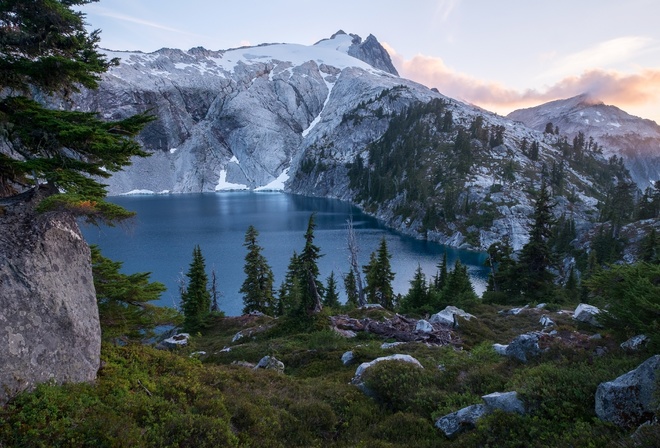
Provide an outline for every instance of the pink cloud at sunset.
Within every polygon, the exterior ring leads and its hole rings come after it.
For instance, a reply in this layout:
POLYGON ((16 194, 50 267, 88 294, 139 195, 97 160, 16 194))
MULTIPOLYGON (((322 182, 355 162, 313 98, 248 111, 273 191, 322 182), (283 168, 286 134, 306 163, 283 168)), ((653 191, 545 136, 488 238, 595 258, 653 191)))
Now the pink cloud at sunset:
POLYGON ((508 113, 515 109, 534 106, 550 101, 567 98, 586 93, 608 104, 612 104, 632 114, 651 119, 660 124, 660 69, 644 68, 635 73, 622 73, 614 70, 588 69, 577 75, 568 76, 541 88, 515 89, 496 82, 480 79, 454 70, 447 66, 441 58, 418 55, 410 59, 405 59, 390 47, 386 46, 394 64, 402 77, 408 78, 430 87, 435 87, 444 95, 477 105, 486 109, 502 114, 508 113))

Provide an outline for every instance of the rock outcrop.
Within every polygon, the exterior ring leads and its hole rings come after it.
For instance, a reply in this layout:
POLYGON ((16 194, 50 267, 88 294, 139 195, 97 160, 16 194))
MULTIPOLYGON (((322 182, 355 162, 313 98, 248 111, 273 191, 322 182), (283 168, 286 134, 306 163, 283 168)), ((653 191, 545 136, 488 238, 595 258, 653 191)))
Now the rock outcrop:
POLYGON ((653 399, 656 392, 658 369, 660 369, 660 355, 655 355, 643 363, 636 369, 608 382, 601 383, 597 389, 595 399, 595 411, 600 419, 622 427, 634 427, 652 419, 658 410, 658 403, 653 399))
POLYGON ((597 316, 601 313, 600 309, 594 306, 586 304, 581 303, 575 310, 572 318, 580 322, 589 324, 595 326, 602 326, 599 322, 597 316))
POLYGON ((39 214, 35 210, 41 191, 36 191, 29 200, 6 205, 0 214, 0 323, 0 403, 5 402, 16 393, 33 388, 36 384, 51 381, 58 383, 91 381, 95 379, 100 364, 101 332, 91 268, 91 254, 74 218, 64 213, 39 214))

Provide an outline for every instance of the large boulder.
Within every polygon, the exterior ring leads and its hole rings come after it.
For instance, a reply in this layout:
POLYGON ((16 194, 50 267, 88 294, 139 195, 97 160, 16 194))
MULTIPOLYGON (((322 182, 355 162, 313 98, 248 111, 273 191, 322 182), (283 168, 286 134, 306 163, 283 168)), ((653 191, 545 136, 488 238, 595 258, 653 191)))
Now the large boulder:
POLYGON ((435 425, 438 429, 442 430, 447 437, 451 438, 466 430, 474 428, 477 421, 488 413, 488 410, 486 406, 482 404, 474 404, 476 405, 469 406, 453 413, 447 415, 436 420, 435 425))
POLYGON ((637 368, 611 381, 602 383, 597 388, 595 399, 595 412, 601 420, 613 423, 621 427, 630 427, 637 426, 646 421, 652 420, 658 409, 657 401, 654 401, 654 395, 656 391, 660 366, 660 355, 655 355, 644 362, 637 368))
POLYGON ((507 413, 512 413, 525 414, 525 407, 522 401, 519 399, 516 391, 512 391, 510 392, 496 392, 482 396, 482 398, 490 413, 496 410, 500 410, 507 413))
POLYGON ((0 332, 0 404, 18 392, 30 389, 39 383, 50 381, 57 383, 94 381, 100 364, 101 332, 91 266, 91 254, 74 218, 68 214, 51 212, 42 214, 35 211, 41 191, 36 191, 32 198, 4 205, 0 218, 0 332))
POLYGON ((534 357, 540 353, 540 348, 538 343, 540 338, 539 334, 534 332, 523 334, 517 337, 509 344, 508 344, 504 350, 505 356, 516 359, 524 363, 526 363, 530 357, 534 357))
POLYGON ((459 316, 469 320, 474 317, 474 316, 454 306, 447 306, 445 309, 431 316, 429 320, 430 324, 440 324, 448 326, 452 326, 456 325, 456 321, 455 316, 459 316))
POLYGON ((586 304, 580 303, 573 313, 573 319, 585 323, 595 326, 601 326, 597 318, 598 314, 600 314, 601 310, 594 306, 586 304))
POLYGON ((279 373, 284 373, 285 367, 283 363, 274 357, 266 355, 258 362, 254 369, 260 369, 273 370, 279 373))

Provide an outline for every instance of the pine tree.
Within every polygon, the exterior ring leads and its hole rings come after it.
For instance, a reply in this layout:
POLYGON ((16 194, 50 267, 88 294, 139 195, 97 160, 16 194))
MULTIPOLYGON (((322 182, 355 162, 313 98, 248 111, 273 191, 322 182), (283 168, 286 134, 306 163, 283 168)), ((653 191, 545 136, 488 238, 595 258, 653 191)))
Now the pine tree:
POLYGON ((274 281, 274 276, 272 270, 262 252, 263 248, 258 243, 257 238, 259 233, 253 226, 249 226, 246 232, 243 246, 246 247, 248 252, 245 257, 245 261, 244 270, 246 277, 241 287, 239 292, 243 294, 243 313, 247 314, 255 311, 270 314, 274 306, 274 293, 273 289, 274 281))
POLYGON ((150 273, 124 274, 120 272, 123 263, 113 261, 103 256, 97 246, 90 246, 93 277, 99 311, 103 339, 110 341, 141 341, 153 336, 155 328, 160 325, 170 324, 178 321, 178 313, 171 308, 161 307, 148 303, 159 299, 166 288, 162 283, 149 281, 150 273))
POLYGON ((522 249, 520 257, 521 271, 525 274, 522 280, 524 294, 529 297, 540 298, 547 294, 552 285, 553 276, 548 269, 552 262, 552 252, 548 243, 554 222, 552 211, 553 205, 544 179, 535 204, 533 216, 534 222, 530 230, 530 237, 528 242, 522 249))
POLYGON ((33 99, 49 95, 68 104, 69 95, 82 87, 96 89, 101 74, 119 61, 115 59, 109 60, 98 51, 99 31, 88 33, 85 28, 84 14, 74 11, 71 7, 90 3, 86 0, 57 1, 43 0, 22 1, 8 0, 0 3, 0 90, 4 93, 0 98, 0 145, 7 149, 0 154, 0 196, 8 196, 44 183, 50 196, 40 204, 41 210, 62 209, 86 217, 90 222, 103 221, 110 223, 133 215, 119 206, 105 202, 106 188, 97 179, 106 178, 130 163, 133 156, 148 156, 132 138, 153 118, 141 113, 113 123, 100 120, 95 113, 48 109, 33 99))
POLYGON ((193 251, 193 258, 186 276, 188 279, 187 284, 182 292, 181 299, 181 309, 184 315, 184 329, 190 332, 197 331, 203 328, 210 312, 211 302, 211 297, 208 288, 208 278, 205 269, 205 261, 199 245, 196 245, 193 251))
POLYGON ((448 274, 447 261, 447 251, 445 250, 443 254, 443 258, 441 262, 437 265, 438 271, 436 275, 433 280, 433 289, 440 291, 444 288, 447 278, 448 274))
POLYGON ((371 254, 369 264, 364 266, 363 270, 366 275, 366 283, 367 281, 366 292, 367 298, 370 303, 378 303, 387 309, 392 310, 394 306, 394 296, 392 286, 392 282, 395 276, 391 269, 391 262, 390 264, 391 255, 388 250, 385 238, 383 236, 377 251, 371 254))
POLYGON ((339 296, 337 290, 337 286, 335 278, 334 272, 333 270, 327 279, 325 290, 325 295, 323 301, 323 306, 336 309, 340 307, 339 296))

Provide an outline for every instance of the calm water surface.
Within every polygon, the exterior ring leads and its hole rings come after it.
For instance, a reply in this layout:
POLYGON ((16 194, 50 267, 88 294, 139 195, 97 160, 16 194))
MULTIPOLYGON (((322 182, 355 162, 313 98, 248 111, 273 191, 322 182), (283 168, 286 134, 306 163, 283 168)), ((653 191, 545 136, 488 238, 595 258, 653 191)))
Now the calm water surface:
POLYGON ((371 252, 377 249, 381 237, 385 236, 392 259, 392 268, 396 275, 393 285, 395 293, 406 294, 418 263, 429 278, 434 275, 445 250, 452 266, 457 257, 468 266, 477 294, 481 294, 486 287, 487 270, 483 265, 485 254, 455 250, 438 244, 414 239, 389 229, 349 204, 336 200, 298 196, 281 193, 249 192, 224 192, 220 193, 113 197, 111 201, 137 213, 137 217, 129 224, 114 228, 83 226, 83 232, 89 244, 98 244, 105 256, 123 263, 124 273, 152 271, 152 280, 162 282, 167 288, 159 305, 177 306, 179 300, 177 279, 188 270, 194 245, 200 244, 210 276, 211 268, 216 270, 218 288, 222 293, 220 305, 227 315, 240 315, 243 304, 239 290, 244 279, 243 267, 246 251, 243 245, 245 232, 250 224, 259 231, 259 242, 275 276, 276 289, 283 280, 293 250, 300 252, 304 246, 304 235, 311 212, 316 212, 315 242, 324 256, 318 261, 323 283, 334 270, 340 293, 344 299, 342 275, 348 272, 348 255, 346 239, 346 220, 352 216, 360 250, 361 265, 367 264, 371 252))

